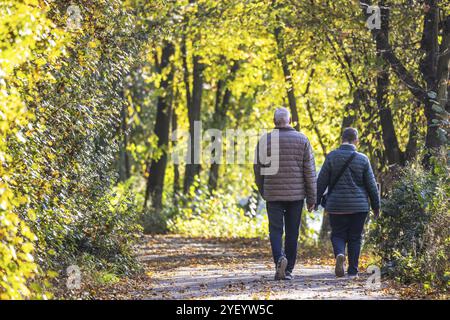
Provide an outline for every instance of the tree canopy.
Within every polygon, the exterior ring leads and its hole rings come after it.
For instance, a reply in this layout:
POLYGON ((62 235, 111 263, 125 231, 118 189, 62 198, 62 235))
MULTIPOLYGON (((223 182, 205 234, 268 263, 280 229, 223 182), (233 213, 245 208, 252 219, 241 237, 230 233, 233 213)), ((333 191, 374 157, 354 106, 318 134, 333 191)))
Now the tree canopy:
MULTIPOLYGON (((448 164, 450 25, 450 3, 445 0, 406 1, 250 0, 151 0, 99 0, 83 1, 0 0, 0 230, 0 299, 50 298, 68 266, 74 265, 126 274, 138 268, 131 249, 140 232, 177 232, 199 236, 252 237, 265 235, 267 224, 253 180, 251 161, 235 165, 213 162, 191 163, 183 156, 180 163, 173 162, 174 151, 193 156, 194 143, 188 144, 185 135, 175 140, 173 132, 194 134, 195 122, 201 121, 203 130, 257 130, 273 128, 273 111, 278 105, 290 108, 295 128, 309 136, 319 168, 327 154, 339 145, 341 129, 351 126, 360 130, 360 150, 368 155, 391 207, 393 193, 400 200, 404 186, 395 181, 406 169, 409 182, 416 173, 421 187, 409 191, 408 196, 421 198, 411 210, 430 213, 425 223, 437 230, 439 225, 449 226, 448 210, 434 202, 448 195, 448 164)), ((383 232, 393 226, 385 221, 376 226, 379 247, 386 239, 383 232)), ((440 255, 448 238, 448 227, 435 241, 440 255)), ((303 240, 312 241, 313 231, 305 218, 303 240)), ((384 258, 390 259, 402 249, 390 247, 384 258)), ((442 266, 436 266, 432 272, 442 275, 442 266)), ((254 147, 248 147, 249 159, 254 147)))

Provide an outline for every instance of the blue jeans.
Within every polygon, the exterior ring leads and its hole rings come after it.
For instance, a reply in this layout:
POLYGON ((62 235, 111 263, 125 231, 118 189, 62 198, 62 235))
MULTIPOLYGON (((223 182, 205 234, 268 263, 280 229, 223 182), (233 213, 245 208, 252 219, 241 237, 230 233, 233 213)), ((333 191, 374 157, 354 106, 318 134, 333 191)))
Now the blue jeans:
POLYGON ((339 254, 345 254, 345 250, 347 245, 348 257, 348 269, 347 271, 349 275, 356 275, 358 272, 358 266, 362 240, 362 235, 365 221, 368 213, 366 212, 358 212, 360 213, 346 214, 329 214, 331 230, 331 240, 333 247, 335 257, 339 254))
POLYGON ((266 203, 269 221, 269 233, 273 258, 276 265, 281 256, 285 256, 288 261, 286 272, 292 272, 296 263, 298 241, 302 210, 304 200, 299 201, 270 201, 266 203), (283 227, 285 231, 284 252, 282 247, 283 227))

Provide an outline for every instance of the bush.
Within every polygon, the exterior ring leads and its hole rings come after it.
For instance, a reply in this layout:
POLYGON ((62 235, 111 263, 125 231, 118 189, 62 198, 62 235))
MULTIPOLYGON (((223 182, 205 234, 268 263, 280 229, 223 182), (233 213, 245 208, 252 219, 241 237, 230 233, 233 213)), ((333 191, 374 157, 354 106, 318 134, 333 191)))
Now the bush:
POLYGON ((173 214, 174 209, 170 208, 171 209, 156 210, 152 208, 148 208, 141 218, 141 224, 143 228, 145 234, 163 234, 168 231, 168 227, 167 222, 173 214))
POLYGON ((45 2, 32 0, 23 2, 15 1, 1 2, 5 13, 0 22, 1 43, 0 62, 0 299, 48 298, 48 279, 64 273, 67 265, 93 261, 93 269, 113 269, 117 273, 129 272, 135 266, 130 249, 138 228, 137 217, 126 185, 115 186, 114 163, 121 139, 120 125, 122 109, 128 105, 126 94, 129 83, 123 80, 140 57, 139 51, 145 43, 139 38, 138 17, 130 15, 133 6, 117 0, 83 2, 82 10, 94 18, 84 20, 76 30, 67 30, 69 3, 64 1, 45 2))
POLYGON ((89 215, 85 215, 76 223, 73 234, 69 236, 69 241, 76 238, 76 254, 88 254, 93 256, 100 270, 113 270, 116 275, 127 274, 134 271, 138 266, 132 251, 134 245, 140 236, 142 229, 139 223, 139 215, 136 214, 137 210, 129 183, 120 183, 108 194, 98 200, 89 215))
POLYGON ((33 255, 36 237, 17 212, 17 208, 24 205, 30 201, 29 194, 16 190, 20 182, 15 178, 22 166, 17 162, 16 154, 9 144, 14 143, 23 144, 26 140, 27 134, 21 128, 26 127, 35 116, 29 109, 30 95, 37 90, 37 82, 48 80, 50 73, 44 72, 42 61, 51 63, 62 54, 60 49, 65 39, 46 16, 46 7, 34 1, 1 1, 2 17, 0 21, 0 93, 0 299, 47 298, 46 294, 37 290, 29 290, 36 286, 33 282, 38 272, 38 267, 33 255), (22 33, 25 25, 27 31, 22 33))
POLYGON ((448 201, 450 194, 448 174, 448 169, 444 164, 436 163, 433 171, 426 171, 419 164, 415 163, 405 168, 395 182, 391 191, 383 202, 383 209, 382 216, 372 225, 371 240, 375 246, 376 252, 381 258, 385 272, 395 277, 403 283, 422 283, 424 289, 443 289, 448 288, 449 274, 449 266, 450 222, 448 201))
MULTIPOLYGON (((39 264, 39 271, 38 283, 42 286, 46 284, 50 278, 56 278, 52 283, 59 287, 65 284, 64 279, 67 268, 72 265, 77 265, 82 271, 84 277, 91 278, 90 274, 95 274, 99 272, 105 272, 117 275, 129 274, 139 269, 139 265, 133 254, 133 246, 139 238, 142 229, 140 225, 132 190, 129 183, 120 183, 101 197, 92 199, 84 204, 66 211, 53 209, 39 214, 38 219, 26 221, 37 236, 34 255, 39 264)), ((57 290, 62 288, 56 288, 56 294, 62 294, 57 290)))
POLYGON ((177 213, 174 218, 168 221, 168 227, 170 231, 180 234, 196 237, 221 237, 230 238, 241 237, 245 238, 266 237, 268 232, 268 224, 267 215, 262 213, 248 212, 242 207, 232 195, 223 191, 216 191, 211 194, 204 188, 199 188, 194 191, 198 183, 192 187, 189 197, 180 199, 177 213))

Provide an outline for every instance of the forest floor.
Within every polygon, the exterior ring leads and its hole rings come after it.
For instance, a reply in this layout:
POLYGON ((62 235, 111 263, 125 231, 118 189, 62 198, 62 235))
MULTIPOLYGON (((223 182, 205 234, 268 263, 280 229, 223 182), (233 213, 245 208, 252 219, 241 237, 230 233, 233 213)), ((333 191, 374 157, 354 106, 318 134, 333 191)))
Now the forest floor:
MULTIPOLYGON (((175 235, 162 235, 160 236, 145 236, 138 248, 139 259, 145 267, 145 272, 135 276, 122 279, 118 283, 97 288, 93 298, 98 299, 240 299, 396 299, 400 297, 383 282, 380 289, 371 289, 366 284, 368 275, 363 272, 358 280, 334 277, 333 259, 331 255, 319 255, 299 250, 299 257, 292 281, 273 281, 274 272, 270 252, 270 245, 268 241, 251 239, 238 239, 228 240, 188 238, 175 235)), ((366 264, 363 256, 362 265, 366 264)))

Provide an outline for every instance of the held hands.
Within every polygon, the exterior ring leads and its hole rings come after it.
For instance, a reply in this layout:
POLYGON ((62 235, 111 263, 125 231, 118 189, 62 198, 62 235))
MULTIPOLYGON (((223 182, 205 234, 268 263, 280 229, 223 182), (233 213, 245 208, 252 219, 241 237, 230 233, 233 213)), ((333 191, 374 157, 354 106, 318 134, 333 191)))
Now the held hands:
POLYGON ((307 210, 310 212, 312 212, 315 208, 316 205, 314 203, 312 204, 307 204, 307 210))

